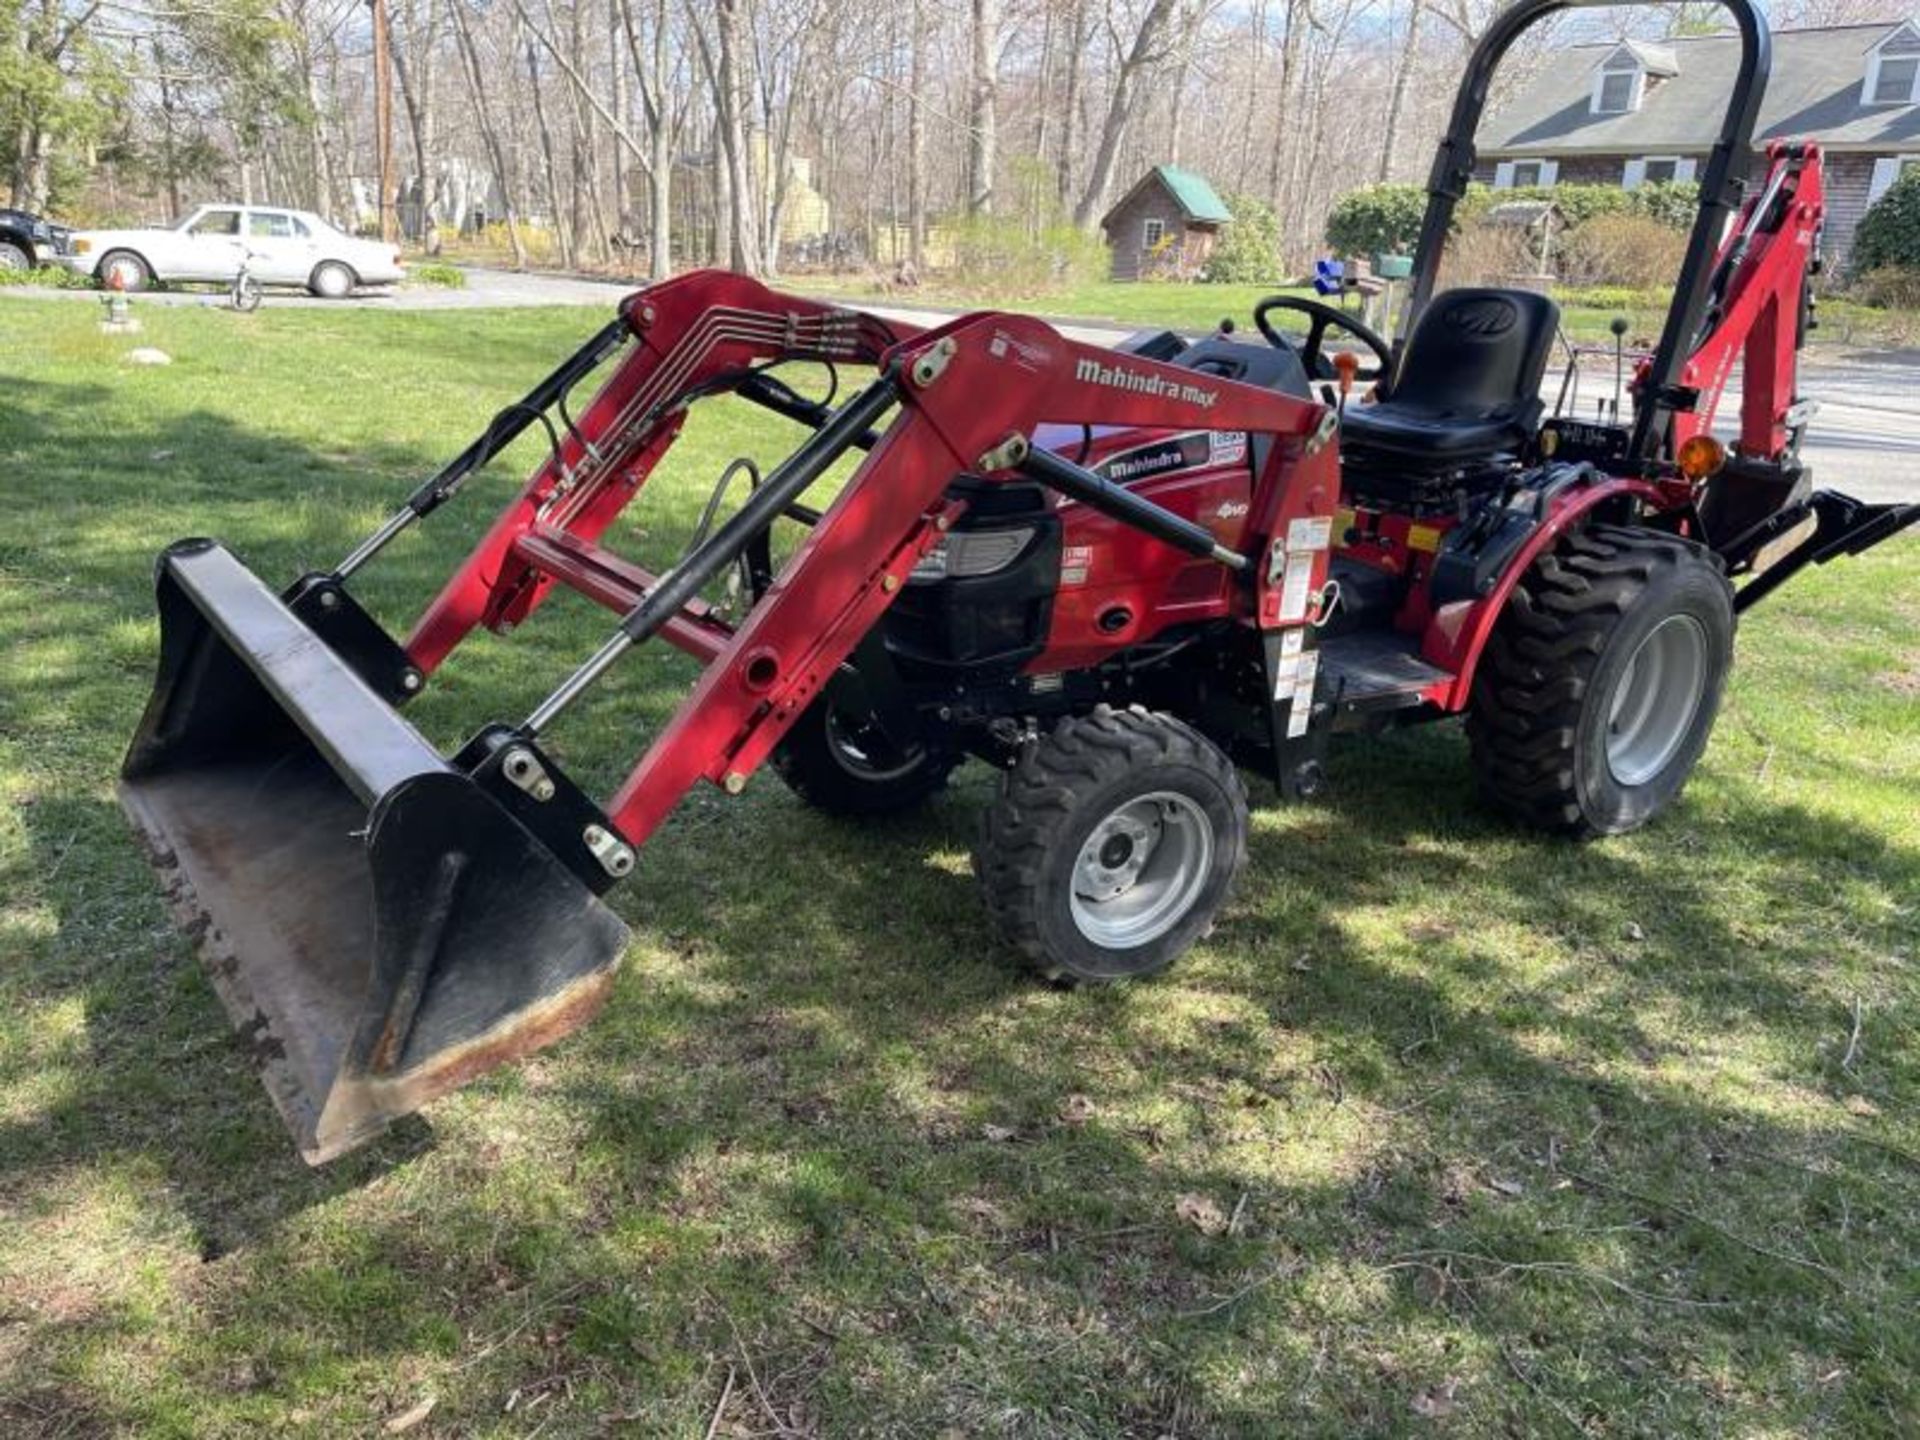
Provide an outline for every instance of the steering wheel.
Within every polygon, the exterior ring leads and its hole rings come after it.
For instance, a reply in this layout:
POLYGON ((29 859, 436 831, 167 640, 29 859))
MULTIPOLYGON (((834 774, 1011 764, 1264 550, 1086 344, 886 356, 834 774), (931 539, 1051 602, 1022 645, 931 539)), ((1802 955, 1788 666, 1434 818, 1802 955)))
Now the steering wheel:
POLYGON ((1339 328, 1360 341, 1375 357, 1373 368, 1363 366, 1356 371, 1357 381, 1372 382, 1387 374, 1391 364, 1389 344, 1378 333, 1343 310, 1316 300, 1276 294, 1261 301, 1254 310, 1254 323, 1268 343, 1276 348, 1295 350, 1313 382, 1332 382, 1339 378, 1330 358, 1321 351, 1328 328, 1339 328), (1275 331, 1268 317, 1275 310, 1293 310, 1310 317, 1311 323, 1303 343, 1275 331))

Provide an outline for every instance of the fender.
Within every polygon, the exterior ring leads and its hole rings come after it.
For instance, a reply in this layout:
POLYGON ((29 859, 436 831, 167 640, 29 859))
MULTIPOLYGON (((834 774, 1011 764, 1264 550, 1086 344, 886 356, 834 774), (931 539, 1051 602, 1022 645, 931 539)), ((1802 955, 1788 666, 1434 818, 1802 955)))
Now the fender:
POLYGON ((1606 478, 1563 494, 1506 568, 1494 589, 1482 599, 1458 601, 1441 607, 1430 622, 1423 638, 1422 655, 1428 662, 1454 673, 1451 681, 1439 682, 1426 696, 1449 712, 1463 711, 1469 703, 1478 663, 1514 588, 1538 558, 1602 504, 1625 496, 1650 503, 1660 511, 1672 513, 1672 496, 1653 483, 1636 479, 1606 478))

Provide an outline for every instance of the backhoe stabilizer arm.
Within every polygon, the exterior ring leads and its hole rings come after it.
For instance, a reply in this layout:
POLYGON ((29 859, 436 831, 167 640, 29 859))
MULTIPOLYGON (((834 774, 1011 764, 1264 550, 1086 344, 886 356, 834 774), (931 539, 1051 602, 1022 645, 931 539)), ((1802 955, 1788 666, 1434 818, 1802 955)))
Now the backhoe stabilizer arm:
POLYGON ((1748 570, 1754 577, 1737 591, 1734 602, 1736 612, 1748 610, 1808 566, 1862 553, 1920 523, 1920 503, 1870 505, 1835 491, 1819 491, 1777 512, 1734 542, 1723 555, 1732 570, 1748 570))

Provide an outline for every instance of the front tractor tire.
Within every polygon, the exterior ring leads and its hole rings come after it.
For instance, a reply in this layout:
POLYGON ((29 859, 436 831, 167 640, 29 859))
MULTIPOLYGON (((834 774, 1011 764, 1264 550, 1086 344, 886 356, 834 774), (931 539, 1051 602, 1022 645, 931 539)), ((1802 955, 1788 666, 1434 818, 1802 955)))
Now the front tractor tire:
POLYGON ((1475 768, 1483 789, 1497 805, 1539 829, 1583 837, 1624 833, 1648 823, 1678 797, 1706 747, 1730 668, 1735 626, 1731 589, 1712 554, 1697 545, 1657 531, 1596 525, 1569 537, 1535 564, 1514 589, 1476 675, 1467 728, 1475 768))
POLYGON ((1109 982, 1160 972, 1209 932, 1247 860, 1248 806, 1245 788, 1225 754, 1191 728, 1166 714, 1101 706, 1090 715, 1066 719, 1020 756, 986 815, 973 860, 987 909, 1001 934, 1039 973, 1054 981, 1109 982))

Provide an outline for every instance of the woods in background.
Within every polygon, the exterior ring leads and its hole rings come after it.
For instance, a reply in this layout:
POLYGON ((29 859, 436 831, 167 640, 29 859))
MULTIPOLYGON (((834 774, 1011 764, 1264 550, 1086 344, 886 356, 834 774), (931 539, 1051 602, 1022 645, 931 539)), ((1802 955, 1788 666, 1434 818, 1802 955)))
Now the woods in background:
MULTIPOLYGON (((929 236, 945 221, 1092 232, 1109 205, 1151 164, 1176 162, 1273 207, 1282 260, 1296 265, 1317 246, 1329 205, 1357 183, 1422 178, 1465 51, 1499 5, 1486 0, 977 0, 958 8, 918 0, 385 0, 394 124, 391 213, 409 237, 429 246, 456 232, 485 234, 522 264, 535 251, 568 265, 624 264, 656 276, 702 262, 769 274, 797 261, 928 265, 929 236)), ((374 13, 366 0, 0 0, 0 187, 17 207, 87 220, 156 220, 210 197, 305 206, 352 230, 380 225, 374 13)), ((1713 7, 1663 6, 1653 23, 1670 31, 1704 23, 1713 7)), ((1775 13, 1776 23, 1843 17, 1855 0, 1816 0, 1818 13, 1775 13)))

